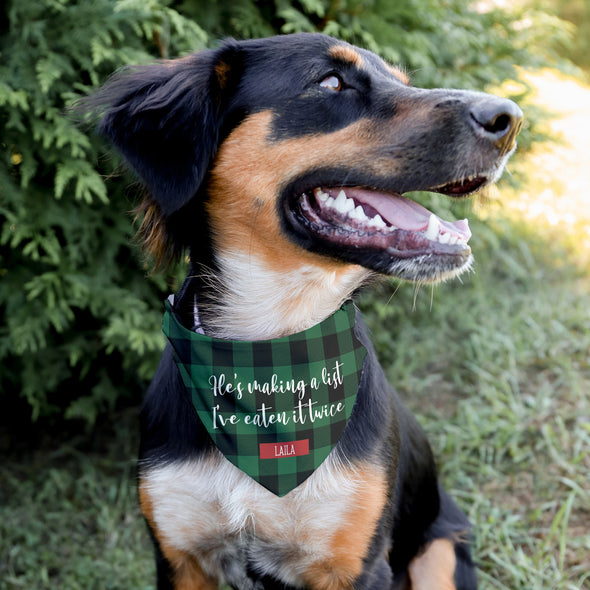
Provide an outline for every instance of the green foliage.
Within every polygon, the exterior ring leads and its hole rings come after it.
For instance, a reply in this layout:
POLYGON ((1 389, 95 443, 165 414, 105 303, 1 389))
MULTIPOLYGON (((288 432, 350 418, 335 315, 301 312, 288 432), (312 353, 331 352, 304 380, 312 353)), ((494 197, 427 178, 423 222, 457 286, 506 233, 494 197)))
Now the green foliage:
POLYGON ((2 567, 0 586, 1 590, 15 590, 23 587, 38 590, 72 590, 82 588, 89 590, 153 590, 155 577, 153 553, 137 500, 135 458, 138 441, 134 413, 116 414, 116 424, 102 424, 102 435, 109 438, 107 443, 100 437, 75 438, 61 443, 59 450, 49 449, 49 460, 45 450, 32 456, 25 455, 3 462, 1 469, 2 485, 0 491, 0 560, 2 567))
POLYGON ((512 64, 530 64, 547 55, 542 37, 559 33, 555 22, 545 22, 539 33, 533 12, 513 14, 494 9, 479 13, 468 0, 398 0, 215 0, 9 0, 0 10, 0 312, 4 319, 0 328, 0 388, 6 396, 22 396, 31 407, 33 418, 53 414, 93 421, 99 413, 113 406, 119 398, 139 393, 154 370, 163 342, 160 332, 161 301, 172 287, 162 276, 147 278, 127 213, 134 205, 126 191, 130 179, 118 176, 117 160, 90 134, 72 124, 66 113, 67 106, 105 81, 121 65, 177 56, 230 36, 240 38, 301 31, 323 31, 371 49, 407 68, 417 85, 482 88, 516 75, 512 64))
POLYGON ((545 12, 548 18, 558 18, 574 33, 566 38, 560 37, 557 41, 557 47, 561 53, 569 58, 578 66, 585 69, 587 76, 590 71, 590 0, 570 0, 566 3, 555 0, 530 0, 529 3, 532 9, 545 12), (548 15, 556 15, 551 17, 548 15))
POLYGON ((145 62, 158 56, 175 55, 204 46, 207 36, 197 25, 163 3, 132 0, 111 1, 21 0, 9 3, 5 9, 6 27, 0 38, 0 133, 1 141, 0 182, 0 309, 4 319, 0 333, 0 386, 5 396, 21 395, 30 403, 33 417, 64 411, 66 417, 93 421, 98 412, 113 406, 119 396, 139 391, 138 380, 146 380, 153 370, 161 349, 159 305, 164 285, 147 279, 141 260, 132 244, 133 234, 127 213, 133 206, 124 193, 128 180, 106 180, 115 165, 111 157, 99 156, 104 150, 92 136, 73 125, 66 112, 67 105, 106 79, 116 68, 129 63, 145 62))
POLYGON ((404 0, 393 2, 389 0, 306 0, 298 2, 287 0, 218 0, 213 3, 206 0, 184 0, 178 8, 193 18, 215 37, 231 36, 242 38, 274 34, 318 31, 341 38, 374 51, 407 69, 416 85, 458 87, 480 89, 516 77, 515 65, 523 66, 545 64, 558 58, 555 49, 573 37, 572 27, 538 9, 523 5, 500 9, 489 3, 475 3, 470 0, 404 0))

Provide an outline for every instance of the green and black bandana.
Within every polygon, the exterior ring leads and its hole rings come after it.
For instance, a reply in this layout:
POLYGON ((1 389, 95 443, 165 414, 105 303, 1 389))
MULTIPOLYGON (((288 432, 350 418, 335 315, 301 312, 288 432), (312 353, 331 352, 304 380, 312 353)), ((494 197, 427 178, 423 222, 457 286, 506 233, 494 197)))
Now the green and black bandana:
POLYGON ((355 310, 353 303, 349 301, 329 318, 307 330, 282 338, 249 342, 212 338, 184 328, 170 303, 166 302, 163 329, 175 352, 175 361, 199 418, 217 447, 229 461, 276 495, 283 496, 303 482, 324 461, 338 441, 352 412, 360 382, 363 364, 367 351, 354 334, 355 310))

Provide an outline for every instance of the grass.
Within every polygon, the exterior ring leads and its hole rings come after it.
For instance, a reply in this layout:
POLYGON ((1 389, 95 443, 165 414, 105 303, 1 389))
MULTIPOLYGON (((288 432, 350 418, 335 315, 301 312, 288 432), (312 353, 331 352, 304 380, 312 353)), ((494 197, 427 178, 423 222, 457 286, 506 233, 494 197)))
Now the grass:
POLYGON ((477 553, 482 589, 575 590, 590 588, 590 329, 590 274, 564 262, 571 253, 556 242, 548 243, 537 236, 537 227, 522 225, 516 228, 507 223, 493 231, 493 244, 474 239, 474 251, 480 252, 477 274, 465 280, 463 285, 451 284, 436 288, 434 295, 424 287, 416 296, 411 289, 398 291, 389 305, 385 293, 368 295, 365 306, 377 308, 377 315, 370 318, 377 344, 390 378, 424 425, 438 457, 442 478, 476 525, 477 553))
POLYGON ((70 438, 61 436, 59 442, 41 435, 41 448, 16 452, 0 467, 0 589, 92 589, 101 590, 130 588, 146 590, 154 588, 154 567, 150 544, 139 512, 135 486, 135 457, 137 445, 135 411, 127 411, 110 417, 117 423, 103 425, 99 431, 70 438))
MULTIPOLYGON (((571 198, 559 200, 559 185, 550 184, 555 200, 546 198, 547 179, 536 177, 523 192, 525 204, 505 186, 501 197, 477 207, 472 244, 478 260, 475 274, 435 288, 388 284, 364 295, 361 302, 389 378, 421 420, 433 444, 444 482, 476 525, 476 555, 482 590, 590 590, 590 265, 588 193, 576 192, 571 198)), ((114 414, 90 434, 35 435, 37 443, 14 449, 0 465, 0 589, 154 589, 154 568, 149 540, 136 504, 134 461, 137 445, 135 409, 114 414)), ((555 173, 569 179, 573 172, 557 169, 555 173)))

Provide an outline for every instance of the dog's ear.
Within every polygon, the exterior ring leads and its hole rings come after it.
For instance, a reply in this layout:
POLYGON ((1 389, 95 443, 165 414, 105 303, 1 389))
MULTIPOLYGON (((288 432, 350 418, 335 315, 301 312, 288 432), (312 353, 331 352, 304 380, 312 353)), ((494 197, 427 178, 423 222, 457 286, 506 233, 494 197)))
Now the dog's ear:
POLYGON ((89 101, 91 108, 101 115, 97 130, 112 142, 143 182, 164 216, 173 214, 189 201, 197 191, 216 152, 231 82, 232 62, 237 62, 237 48, 228 42, 222 49, 198 52, 185 58, 125 69, 114 75, 89 101))

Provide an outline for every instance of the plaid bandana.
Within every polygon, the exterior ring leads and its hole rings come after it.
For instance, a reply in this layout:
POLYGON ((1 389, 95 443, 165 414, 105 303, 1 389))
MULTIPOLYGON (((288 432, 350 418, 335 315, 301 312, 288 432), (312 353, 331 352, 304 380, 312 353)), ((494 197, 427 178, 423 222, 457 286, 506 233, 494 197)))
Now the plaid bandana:
POLYGON ((163 329, 175 352, 175 361, 199 418, 207 430, 213 442, 229 461, 276 495, 283 496, 302 483, 324 461, 338 441, 352 412, 360 381, 366 350, 354 333, 355 311, 353 303, 348 301, 334 314, 310 329, 282 338, 249 342, 213 338, 188 330, 180 322, 170 303, 166 302, 163 329))

